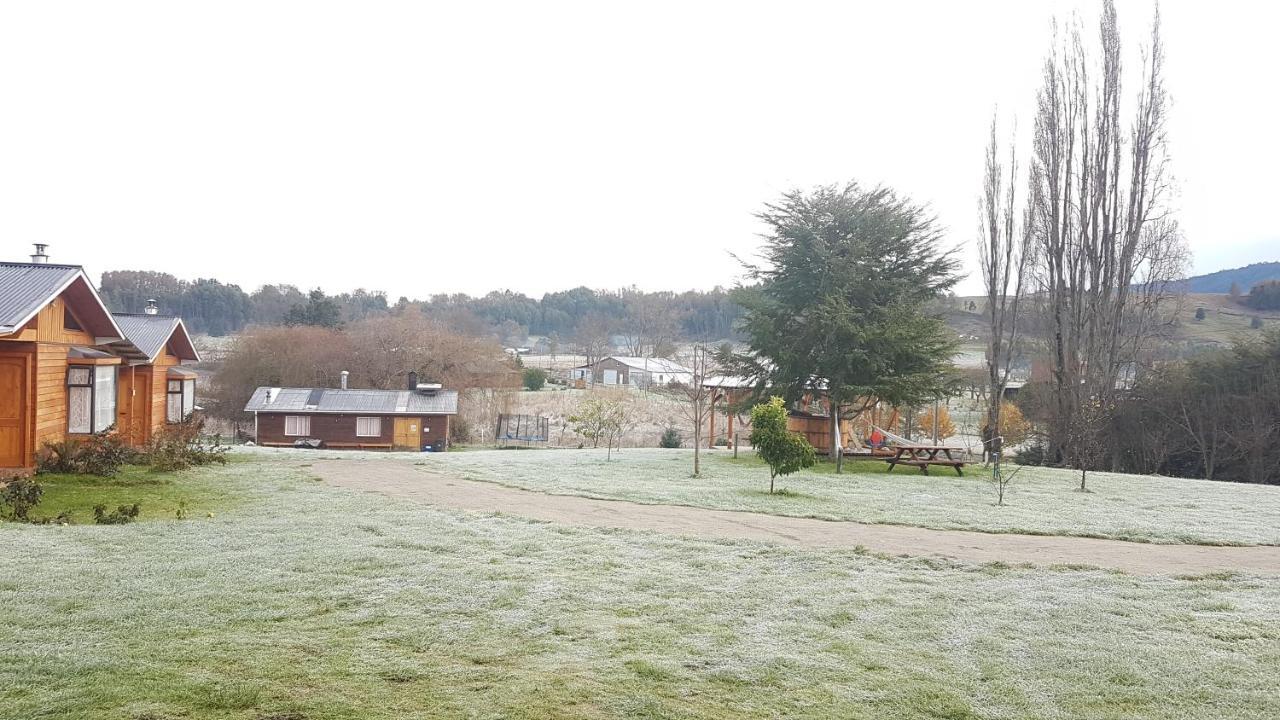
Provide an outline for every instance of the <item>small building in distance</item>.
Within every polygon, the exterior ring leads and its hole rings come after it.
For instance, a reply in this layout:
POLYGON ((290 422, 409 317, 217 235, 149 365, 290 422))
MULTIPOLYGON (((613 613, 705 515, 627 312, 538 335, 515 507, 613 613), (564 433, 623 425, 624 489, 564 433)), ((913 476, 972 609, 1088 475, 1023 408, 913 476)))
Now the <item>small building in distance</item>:
POLYGON ((346 389, 346 373, 341 388, 308 388, 258 387, 243 410, 255 416, 254 437, 259 446, 291 447, 302 444, 332 448, 414 451, 447 449, 451 417, 458 413, 458 393, 435 384, 419 384, 415 373, 410 373, 406 390, 346 389))
POLYGON ((691 383, 694 372, 674 361, 663 358, 649 358, 626 356, 607 356, 593 363, 583 365, 570 369, 570 380, 581 380, 587 383, 617 386, 649 387, 691 383))

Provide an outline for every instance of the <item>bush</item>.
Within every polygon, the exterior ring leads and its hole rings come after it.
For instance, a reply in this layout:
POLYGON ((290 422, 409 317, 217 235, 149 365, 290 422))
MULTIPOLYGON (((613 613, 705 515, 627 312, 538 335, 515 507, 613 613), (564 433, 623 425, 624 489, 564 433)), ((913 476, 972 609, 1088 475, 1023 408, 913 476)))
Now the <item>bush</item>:
POLYGON ((1205 320, 1207 315, 1206 311, 1204 307, 1199 307, 1195 309, 1195 314, 1194 316, 1196 321, 1201 321, 1205 320))
POLYGON ((676 428, 668 428, 663 432, 659 442, 659 447, 668 449, 681 448, 683 440, 681 434, 676 428))
POLYGON ((79 472, 78 458, 80 454, 81 442, 78 438, 68 438, 62 441, 54 442, 46 441, 36 455, 37 472, 45 474, 54 473, 74 474, 79 472))
POLYGON ((1041 466, 1046 465, 1047 457, 1047 448, 1041 443, 1038 442, 1017 451, 1014 456, 1014 462, 1020 465, 1041 466))
POLYGON ((126 524, 134 521, 140 513, 140 504, 135 503, 131 505, 119 505, 116 510, 108 514, 106 511, 106 504, 100 504, 93 507, 95 523, 100 524, 126 524))
POLYGON ((115 476, 122 466, 135 460, 138 454, 126 445, 119 435, 110 429, 84 439, 70 438, 57 442, 46 442, 36 456, 38 473, 90 474, 105 477, 115 476))
POLYGON ((78 461, 81 473, 105 477, 115 476, 122 466, 135 460, 138 454, 125 444, 118 434, 107 431, 92 436, 81 445, 78 461))
MULTIPOLYGON (((940 440, 955 436, 956 428, 946 407, 939 405, 938 410, 938 431, 937 435, 940 440)), ((916 425, 920 434, 927 437, 931 437, 933 432, 934 413, 933 408, 929 409, 919 414, 916 419, 916 425)))
POLYGON ((197 415, 183 422, 167 425, 163 430, 154 435, 147 449, 148 461, 154 471, 175 471, 217 463, 226 465, 226 453, 231 449, 216 438, 210 443, 201 436, 205 420, 197 415))
MULTIPOLYGON (((1002 440, 1001 447, 1008 448, 1023 443, 1031 436, 1032 428, 1031 424, 1024 416, 1019 406, 1012 402, 1006 400, 1001 402, 1000 420, 1002 440)), ((982 436, 985 438, 989 436, 987 422, 984 414, 982 426, 982 436)))
POLYGON ((27 478, 11 479, 0 492, 0 503, 7 507, 6 515, 11 519, 22 522, 29 522, 29 511, 39 503, 43 494, 43 488, 40 483, 33 479, 27 478))
POLYGON ((784 476, 803 468, 811 467, 815 462, 815 454, 813 448, 803 436, 787 429, 787 412, 781 397, 772 397, 769 402, 758 404, 752 409, 751 418, 752 430, 749 441, 755 448, 758 456, 768 464, 770 469, 770 493, 774 493, 774 479, 780 475, 784 476))
POLYGON ((538 368, 525 368, 523 371, 523 384, 526 389, 533 391, 541 390, 545 385, 547 381, 547 374, 545 370, 538 368))

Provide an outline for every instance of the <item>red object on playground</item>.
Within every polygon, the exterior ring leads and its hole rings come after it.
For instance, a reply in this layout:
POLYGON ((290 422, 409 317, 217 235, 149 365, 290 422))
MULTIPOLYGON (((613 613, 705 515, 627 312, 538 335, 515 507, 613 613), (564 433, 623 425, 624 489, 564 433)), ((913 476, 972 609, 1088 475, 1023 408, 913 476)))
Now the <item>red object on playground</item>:
POLYGON ((882 447, 885 443, 885 436, 876 428, 872 433, 870 439, 870 444, 874 447, 882 447))

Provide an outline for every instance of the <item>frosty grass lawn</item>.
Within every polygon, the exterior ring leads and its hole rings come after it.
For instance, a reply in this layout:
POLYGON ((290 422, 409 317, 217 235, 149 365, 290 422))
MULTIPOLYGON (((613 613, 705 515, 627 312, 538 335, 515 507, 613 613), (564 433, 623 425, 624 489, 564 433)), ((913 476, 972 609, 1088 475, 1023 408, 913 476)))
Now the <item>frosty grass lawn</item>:
POLYGON ((691 479, 691 450, 625 449, 606 462, 604 450, 486 451, 444 454, 420 460, 426 470, 442 470, 462 477, 551 493, 830 519, 979 531, 1102 537, 1149 542, 1216 544, 1280 544, 1280 487, 1090 472, 1087 493, 1078 492, 1079 474, 1065 470, 1029 467, 1020 470, 1010 485, 1005 507, 995 507, 995 493, 979 465, 962 478, 947 468, 934 468, 927 477, 914 468, 899 467, 889 474, 883 461, 853 462, 844 475, 835 475, 828 463, 778 480, 783 495, 768 495, 768 469, 749 452, 736 461, 724 449, 704 453, 702 477, 691 479))
MULTIPOLYGON (((0 718, 63 718, 317 720, 328 718, 1272 718, 1280 716, 1280 584, 1275 579, 1226 574, 1189 578, 1140 578, 1099 571, 953 565, 840 551, 788 549, 759 543, 693 541, 658 534, 559 527, 500 516, 464 514, 323 485, 307 476, 306 456, 282 453, 175 476, 178 487, 219 488, 227 498, 214 518, 157 519, 124 526, 0 524, 0 718)), ((563 454, 565 470, 618 473, 642 453, 625 450, 622 461, 605 466, 563 454)), ((714 462, 715 473, 759 480, 759 470, 714 462)), ((535 460, 531 452, 501 454, 521 477, 535 460)), ((785 484, 808 494, 834 480, 816 477, 785 484)), ((497 473, 500 457, 460 454, 497 473)), ((454 455, 419 459, 454 463, 454 455)))

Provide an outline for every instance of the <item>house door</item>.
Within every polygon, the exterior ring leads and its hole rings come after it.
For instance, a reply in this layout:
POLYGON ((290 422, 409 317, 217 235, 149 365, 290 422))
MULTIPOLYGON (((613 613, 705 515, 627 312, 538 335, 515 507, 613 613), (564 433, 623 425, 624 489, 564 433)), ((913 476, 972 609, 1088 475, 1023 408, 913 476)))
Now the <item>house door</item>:
POLYGON ((602 380, 603 384, 610 385, 618 384, 618 371, 611 369, 604 369, 602 372, 602 380))
POLYGON ((23 467, 26 463, 26 442, 24 428, 24 420, 26 405, 26 389, 27 361, 26 357, 0 356, 0 467, 23 467))
POLYGON ((416 417, 394 417, 393 449, 417 451, 421 450, 421 419, 416 417))

